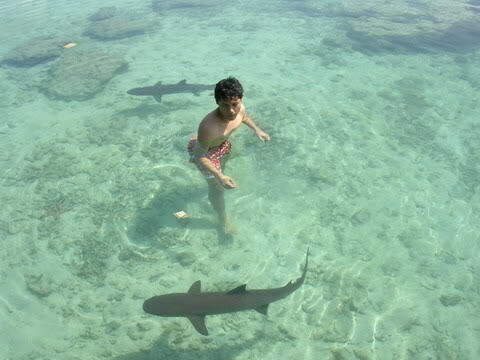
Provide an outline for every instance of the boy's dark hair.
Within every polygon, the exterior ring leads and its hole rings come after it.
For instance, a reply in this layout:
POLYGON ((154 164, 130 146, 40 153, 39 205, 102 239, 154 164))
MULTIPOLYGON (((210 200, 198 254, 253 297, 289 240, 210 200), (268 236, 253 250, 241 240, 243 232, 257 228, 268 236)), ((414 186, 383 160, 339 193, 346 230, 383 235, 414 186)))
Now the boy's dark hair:
POLYGON ((223 100, 229 100, 235 97, 243 98, 243 87, 237 79, 233 77, 228 77, 228 78, 221 80, 216 84, 214 93, 215 99, 217 103, 223 100))

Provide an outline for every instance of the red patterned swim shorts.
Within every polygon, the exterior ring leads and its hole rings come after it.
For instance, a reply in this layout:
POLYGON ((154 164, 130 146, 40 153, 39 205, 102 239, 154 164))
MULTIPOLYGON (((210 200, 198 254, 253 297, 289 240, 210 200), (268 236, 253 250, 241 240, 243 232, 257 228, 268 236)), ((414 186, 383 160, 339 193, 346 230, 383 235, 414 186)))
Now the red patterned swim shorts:
MULTIPOLYGON (((230 155, 232 144, 227 140, 226 140, 218 146, 210 148, 205 154, 205 158, 206 157, 213 163, 215 167, 219 170, 221 169, 221 159, 226 156, 230 155)), ((207 179, 215 177, 207 168, 195 161, 193 156, 196 143, 197 143, 197 136, 192 136, 188 144, 187 149, 190 156, 190 162, 193 162, 202 173, 207 179)))

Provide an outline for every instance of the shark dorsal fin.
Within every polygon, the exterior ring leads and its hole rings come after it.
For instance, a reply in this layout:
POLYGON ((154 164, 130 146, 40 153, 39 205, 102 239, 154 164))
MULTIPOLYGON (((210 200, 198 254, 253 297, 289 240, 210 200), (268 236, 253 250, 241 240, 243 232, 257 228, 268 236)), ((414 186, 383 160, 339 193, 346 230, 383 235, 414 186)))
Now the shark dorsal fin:
POLYGON ((186 83, 186 79, 184 79, 180 81, 179 80, 178 85, 185 85, 186 83))
POLYGON ((205 336, 208 336, 209 334, 205 324, 205 316, 199 315, 189 315, 188 318, 196 330, 201 334, 205 336))
POLYGON ((267 315, 268 311, 268 308, 269 304, 264 304, 266 305, 263 305, 259 307, 255 308, 256 311, 262 314, 267 315))
POLYGON ((163 84, 161 83, 163 82, 159 81, 153 86, 155 87, 159 87, 163 84))
POLYGON ((234 295, 243 294, 247 292, 246 289, 246 284, 243 284, 233 289, 226 293, 229 295, 234 295))
POLYGON ((189 294, 197 294, 201 293, 201 281, 199 280, 193 283, 188 291, 189 294))

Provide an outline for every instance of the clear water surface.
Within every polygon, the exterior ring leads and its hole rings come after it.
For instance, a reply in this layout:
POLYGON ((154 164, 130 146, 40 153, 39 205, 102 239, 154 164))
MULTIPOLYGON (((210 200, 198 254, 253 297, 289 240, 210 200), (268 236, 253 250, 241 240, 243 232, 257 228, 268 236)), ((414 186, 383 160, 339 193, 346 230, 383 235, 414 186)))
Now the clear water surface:
POLYGON ((0 346, 3 359, 104 359, 124 360, 169 359, 480 359, 480 261, 480 122, 480 3, 475 0, 405 0, 396 2, 347 0, 219 1, 215 0, 111 1, 0 1, 0 111, 0 346), (231 74, 244 84, 247 112, 273 139, 263 145, 246 126, 232 135, 233 155, 225 171, 241 185, 226 194, 227 210, 239 233, 231 239, 221 235, 209 204, 204 179, 188 161, 186 145, 204 115, 216 107, 211 91, 165 95, 159 103, 154 98, 126 94, 130 88, 179 83, 210 85, 231 74), (246 282, 248 288, 276 288, 300 276, 307 247, 312 253, 305 285, 288 297, 271 305, 268 317, 253 311, 207 317, 208 337, 199 336, 185 318, 159 318, 142 312, 142 302, 153 295, 185 291, 199 278, 204 291, 227 291, 246 282), (171 213, 183 209, 192 219, 179 221, 171 213))

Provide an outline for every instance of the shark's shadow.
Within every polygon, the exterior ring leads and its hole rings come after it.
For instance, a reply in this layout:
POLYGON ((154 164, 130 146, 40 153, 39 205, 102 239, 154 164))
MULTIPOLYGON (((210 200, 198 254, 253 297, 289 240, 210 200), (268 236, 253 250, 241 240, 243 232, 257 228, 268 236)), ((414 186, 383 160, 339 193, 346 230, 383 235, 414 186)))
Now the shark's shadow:
POLYGON ((255 344, 259 342, 259 338, 255 337, 244 342, 233 345, 226 345, 213 349, 198 350, 194 348, 190 349, 173 349, 168 341, 168 337, 161 334, 158 341, 149 349, 115 357, 113 360, 156 360, 160 359, 179 360, 206 360, 229 359, 237 358, 236 356, 252 348, 255 344))
POLYGON ((162 100, 162 96, 171 94, 190 93, 199 96, 201 92, 214 89, 215 85, 211 84, 199 84, 187 83, 186 78, 177 83, 169 84, 164 84, 160 81, 152 86, 139 87, 128 90, 127 93, 131 95, 140 96, 152 96, 159 104, 162 100))
POLYGON ((160 229, 168 229, 183 228, 187 226, 191 229, 207 229, 217 227, 214 223, 205 218, 178 219, 172 214, 178 211, 188 209, 188 204, 194 202, 199 202, 204 195, 206 190, 196 186, 192 186, 173 184, 167 188, 160 189, 144 208, 139 209, 127 231, 128 238, 134 243, 141 245, 150 245, 159 235, 160 229))
POLYGON ((143 102, 138 105, 134 107, 118 111, 116 115, 126 118, 130 119, 136 117, 142 120, 148 120, 150 116, 159 116, 159 113, 163 115, 177 111, 187 109, 190 104, 190 106, 194 104, 192 101, 184 100, 181 102, 177 101, 163 102, 159 104, 154 102, 154 103, 143 102))

